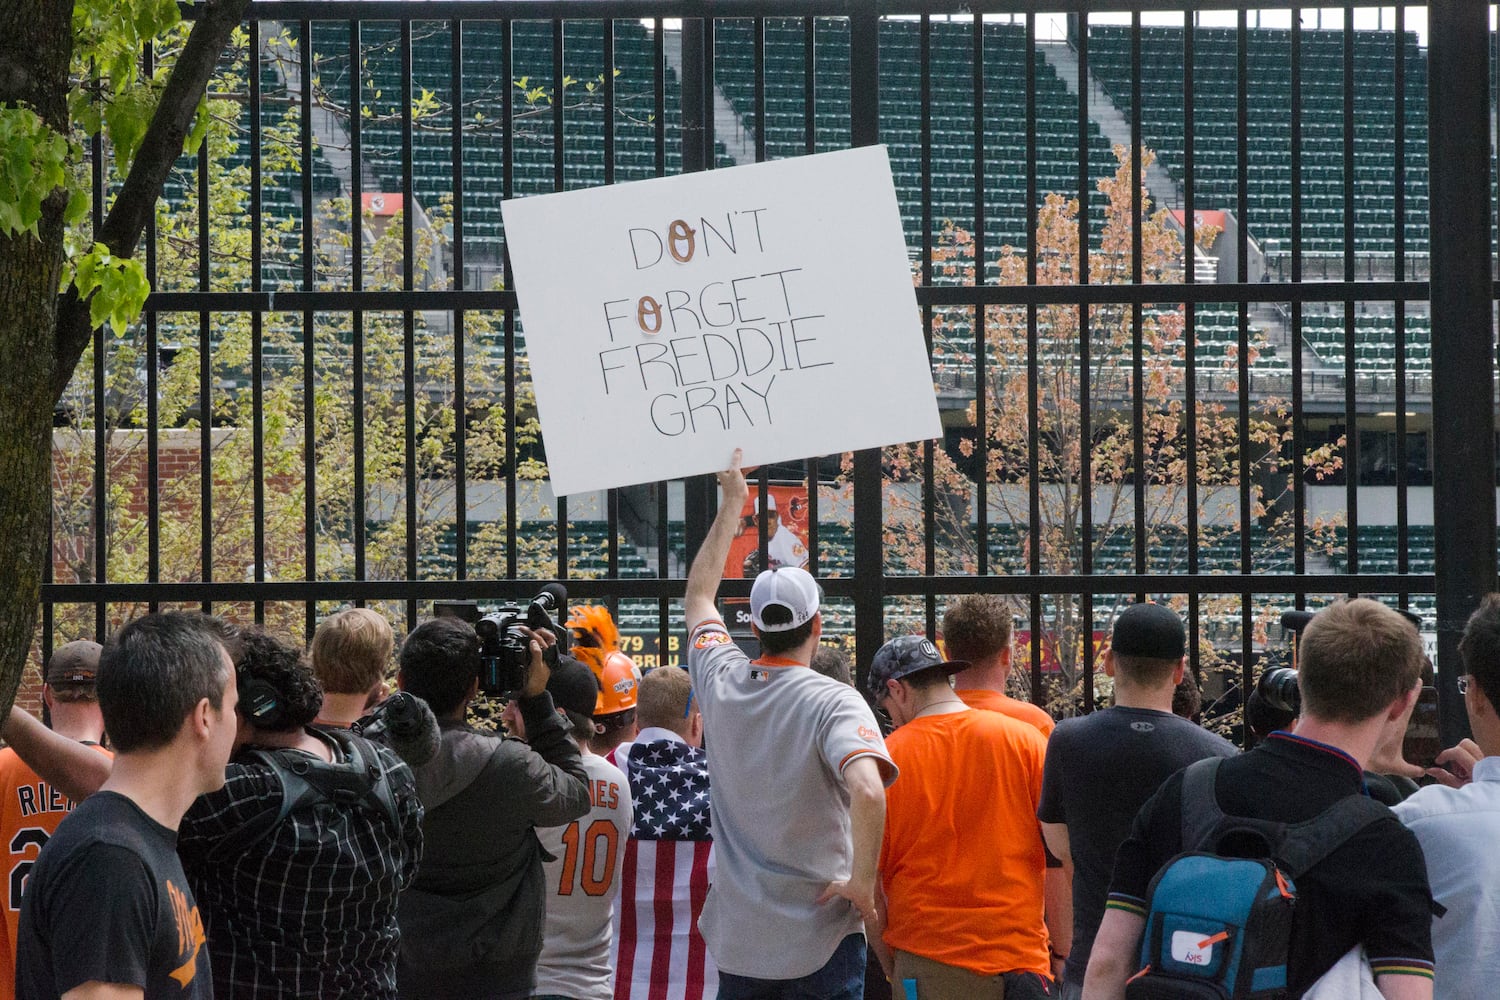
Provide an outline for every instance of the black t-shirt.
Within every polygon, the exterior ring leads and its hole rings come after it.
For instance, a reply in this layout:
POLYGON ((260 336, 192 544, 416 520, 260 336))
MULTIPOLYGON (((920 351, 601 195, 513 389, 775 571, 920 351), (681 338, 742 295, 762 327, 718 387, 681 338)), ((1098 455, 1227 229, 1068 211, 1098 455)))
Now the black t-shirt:
POLYGON ((89 981, 142 987, 147 1000, 213 1000, 212 975, 200 914, 177 855, 175 832, 155 822, 128 798, 112 792, 99 792, 84 800, 49 839, 32 870, 21 911, 16 974, 18 1000, 51 1000, 89 981))
POLYGON ((1085 717, 1061 721, 1049 739, 1038 816, 1042 822, 1067 825, 1074 872, 1072 885, 1074 932, 1065 972, 1066 980, 1081 983, 1102 916, 1118 847, 1130 832, 1131 823, 1141 806, 1169 776, 1191 763, 1211 756, 1232 757, 1237 751, 1232 744, 1189 721, 1166 712, 1116 706, 1085 717))
MULTIPOLYGON (((1415 836, 1392 815, 1365 828, 1296 881, 1297 902, 1294 910, 1287 985, 1292 998, 1298 997, 1354 945, 1364 943, 1374 974, 1411 974, 1431 976, 1433 957, 1431 941, 1432 901, 1423 854, 1415 836)), ((1225 814, 1292 823, 1311 819, 1345 796, 1363 793, 1363 775, 1355 760, 1337 748, 1278 731, 1249 753, 1223 762, 1216 780, 1216 800, 1225 814)), ((1108 900, 1139 913, 1156 870, 1182 850, 1181 774, 1173 776, 1141 811, 1119 852, 1108 900)))

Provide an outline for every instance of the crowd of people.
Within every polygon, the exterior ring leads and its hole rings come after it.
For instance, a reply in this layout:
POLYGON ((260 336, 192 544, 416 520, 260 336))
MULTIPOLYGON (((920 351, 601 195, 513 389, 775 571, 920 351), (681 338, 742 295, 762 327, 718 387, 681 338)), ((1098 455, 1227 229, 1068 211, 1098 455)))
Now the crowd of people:
POLYGON ((132 620, 105 642, 60 646, 44 669, 46 722, 14 708, 0 731, 0 824, 12 861, 1 997, 85 999, 214 997, 657 1000, 896 997, 908 1000, 1243 996, 1413 1000, 1486 997, 1500 962, 1489 942, 1500 915, 1500 873, 1487 848, 1500 774, 1500 594, 1484 599, 1463 635, 1461 685, 1474 735, 1426 767, 1425 787, 1380 780, 1420 692, 1425 658, 1414 625, 1377 601, 1344 599, 1313 615, 1298 644, 1298 718, 1245 753, 1173 711, 1189 681, 1184 623, 1165 605, 1131 604, 1116 618, 1101 667, 1113 680, 1113 706, 1062 722, 1006 693, 1012 642, 1009 606, 993 595, 963 595, 947 605, 941 646, 925 636, 897 636, 872 655, 858 690, 845 655, 822 642, 821 587, 799 565, 776 566, 754 578, 749 605, 759 656, 743 650, 717 609, 718 588, 749 492, 736 458, 719 477, 723 504, 691 566, 686 586, 687 666, 637 671, 605 608, 577 607, 558 630, 519 627, 526 669, 503 709, 504 735, 467 723, 486 672, 481 638, 469 623, 447 616, 422 622, 397 649, 389 623, 370 609, 345 609, 320 623, 308 650, 266 630, 196 613, 164 612, 132 620), (1265 880, 1234 909, 1245 871, 1265 880))

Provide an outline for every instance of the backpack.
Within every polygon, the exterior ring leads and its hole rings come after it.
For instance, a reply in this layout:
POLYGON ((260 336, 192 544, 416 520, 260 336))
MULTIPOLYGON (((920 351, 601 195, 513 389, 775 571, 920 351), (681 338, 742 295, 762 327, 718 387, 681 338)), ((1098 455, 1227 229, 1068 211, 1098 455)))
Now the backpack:
POLYGON ((1225 815, 1217 804, 1214 789, 1220 757, 1192 763, 1184 772, 1182 787, 1183 846, 1189 849, 1170 860, 1155 876, 1149 888, 1147 921, 1141 949, 1141 970, 1127 982, 1126 1000, 1268 1000, 1286 995, 1292 919, 1296 900, 1295 881, 1370 824, 1390 816, 1389 810, 1365 796, 1347 796, 1309 821, 1291 824, 1225 815))
POLYGON ((243 751, 243 755, 268 767, 279 784, 281 793, 278 799, 215 846, 211 856, 220 859, 237 856, 270 835, 292 811, 323 801, 371 809, 383 814, 393 829, 401 829, 401 815, 391 783, 372 744, 339 730, 318 730, 342 751, 343 760, 328 762, 297 750, 252 748, 243 751))

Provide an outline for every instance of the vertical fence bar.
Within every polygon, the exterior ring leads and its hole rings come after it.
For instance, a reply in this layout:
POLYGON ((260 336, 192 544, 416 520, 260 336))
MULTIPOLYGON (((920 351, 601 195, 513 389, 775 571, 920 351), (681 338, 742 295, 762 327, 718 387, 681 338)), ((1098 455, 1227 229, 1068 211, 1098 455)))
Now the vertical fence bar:
MULTIPOLYGON (((1185 375, 1184 396, 1186 451, 1185 489, 1187 526, 1186 535, 1187 571, 1192 576, 1200 571, 1200 530, 1198 480, 1198 403, 1196 333, 1197 304, 1189 301, 1184 308, 1185 334, 1185 375)), ((1183 94, 1184 108, 1183 183, 1184 241, 1189 253, 1196 244, 1195 198, 1195 29, 1189 17, 1185 16, 1183 27, 1183 94)), ((1195 590, 1189 594, 1188 621, 1189 661, 1196 675, 1201 676, 1201 595, 1195 590)), ((1189 256, 1185 262, 1185 283, 1196 284, 1196 271, 1189 256)))
MULTIPOLYGON (((1093 460, 1092 448, 1093 426, 1092 401, 1092 319, 1089 305, 1078 305, 1079 361, 1078 401, 1079 405, 1079 502, 1078 534, 1080 572, 1087 577, 1094 573, 1092 489, 1093 460)), ((1080 13, 1077 42, 1078 70, 1077 136, 1079 145, 1077 165, 1079 246, 1076 281, 1080 285, 1090 284, 1090 260, 1089 29, 1088 13, 1080 13)), ((1082 656, 1079 667, 1082 676, 1085 711, 1092 711, 1095 706, 1093 659, 1093 592, 1085 591, 1079 602, 1079 626, 1082 656)))
MULTIPOLYGON (((365 356, 364 311, 355 309, 351 317, 352 411, 356 418, 351 423, 353 454, 353 493, 351 507, 354 579, 363 581, 367 576, 366 554, 367 536, 366 532, 365 429, 365 356)), ((349 21, 350 99, 350 148, 351 288, 356 291, 364 290, 363 147, 362 125, 363 65, 361 46, 361 21, 349 21)))
MULTIPOLYGON (((314 581, 318 579, 317 528, 316 392, 315 313, 309 309, 302 312, 303 357, 304 483, 304 560, 305 580, 314 581)), ((316 286, 313 221, 311 216, 312 194, 311 159, 312 135, 311 126, 312 94, 312 21, 304 19, 299 24, 297 57, 300 61, 300 154, 304 159, 302 183, 303 219, 301 238, 302 271, 301 282, 303 291, 313 291, 316 286)), ((312 635, 316 625, 316 602, 308 601, 305 606, 304 621, 306 635, 312 635)))
MULTIPOLYGON (((1307 565, 1306 522, 1307 501, 1305 457, 1308 450, 1307 427, 1304 413, 1303 304, 1300 295, 1290 303, 1291 323, 1292 420, 1293 530, 1294 534, 1293 571, 1298 576, 1305 574, 1307 565)), ((1291 10, 1290 50, 1290 227, 1291 283, 1294 288, 1302 282, 1302 237, 1303 233, 1302 182, 1302 38, 1299 8, 1291 10)), ((1306 594, 1299 588, 1295 601, 1296 609, 1306 608, 1306 594)))
MULTIPOLYGON (((707 77, 709 52, 712 44, 710 21, 703 19, 683 19, 681 30, 681 169, 684 174, 707 169, 711 145, 707 130, 707 120, 711 113, 711 78, 707 77)), ((684 526, 686 551, 690 560, 701 546, 716 510, 718 499, 716 482, 712 476, 697 476, 684 479, 684 526)))
MULTIPOLYGON (((1131 305, 1131 357, 1132 451, 1134 470, 1134 538, 1133 553, 1136 573, 1147 572, 1147 489, 1146 485, 1143 304, 1138 297, 1131 305)), ((1142 92, 1141 18, 1139 10, 1131 16, 1130 49, 1131 82, 1130 131, 1131 228, 1130 269, 1131 282, 1138 287, 1143 283, 1143 230, 1142 92)), ((1186 268, 1191 271, 1195 250, 1189 245, 1185 248, 1186 268)), ((1144 600, 1147 595, 1138 592, 1136 600, 1144 600)))
MULTIPOLYGON (((455 558, 455 578, 462 580, 468 577, 467 383, 466 313, 456 309, 453 314, 454 398, 453 402, 455 558)), ((464 216, 464 136, 463 132, 465 93, 463 82, 463 22, 455 17, 450 23, 451 143, 453 195, 452 222, 453 288, 460 290, 466 288, 464 216)))
MULTIPOLYGON (((411 309, 402 312, 403 334, 403 376, 405 536, 404 547, 407 579, 413 581, 421 577, 417 534, 418 530, 416 412, 416 316, 411 309)), ((413 50, 412 21, 403 18, 400 25, 401 98, 400 125, 403 206, 402 245, 402 290, 410 292, 415 288, 415 231, 417 227, 416 194, 414 189, 413 50)), ((406 601, 406 613, 409 630, 417 625, 418 602, 413 598, 406 601)))
MULTIPOLYGON (((975 451, 976 457, 975 496, 976 572, 982 577, 989 573, 989 529, 988 438, 987 309, 981 304, 976 306, 973 317, 975 380, 975 451)), ((986 206, 985 38, 983 13, 977 11, 973 16, 972 30, 973 164, 973 221, 974 283, 976 287, 986 284, 987 225, 986 206)))
MULTIPOLYGON (((1345 482, 1346 492, 1348 573, 1359 573, 1359 493, 1360 454, 1355 299, 1351 296, 1344 301, 1345 319, 1345 388, 1344 398, 1345 418, 1345 482)), ((1343 133, 1343 199, 1344 281, 1353 282, 1356 278, 1355 241, 1356 235, 1353 179, 1355 159, 1354 150, 1355 115, 1354 30, 1353 7, 1346 7, 1343 26, 1342 69, 1343 103, 1342 121, 1343 133)))
MULTIPOLYGON (((518 424, 518 406, 516 376, 516 308, 506 308, 504 316, 504 404, 506 408, 505 462, 506 474, 506 530, 505 561, 507 578, 514 579, 518 572, 518 482, 516 433, 518 424)), ((502 89, 502 120, 505 125, 501 138, 503 171, 502 198, 508 200, 515 196, 514 97, 515 88, 507 83, 514 78, 513 22, 507 19, 500 21, 502 78, 507 84, 502 89)), ((514 275, 507 237, 504 247, 502 278, 504 288, 514 288, 514 275)), ((656 26, 660 37, 660 23, 656 26)))
MULTIPOLYGON (((1028 414, 1027 455, 1028 515, 1029 519, 1027 572, 1036 577, 1042 573, 1040 469, 1040 388, 1038 306, 1030 302, 1026 307, 1027 335, 1027 410, 1028 414)), ((1038 221, 1037 174, 1038 143, 1035 127, 1037 96, 1035 58, 1027 58, 1025 69, 1025 120, 1028 124, 1025 134, 1025 183, 1026 283, 1029 288, 1036 286, 1038 249, 1036 238, 1038 221)), ((1030 598, 1029 633, 1030 665, 1033 699, 1046 703, 1046 693, 1043 687, 1043 597, 1036 593, 1030 598)), ((1036 14, 1029 11, 1026 18, 1027 53, 1036 51, 1036 14)))
MULTIPOLYGON (((257 308, 251 314, 253 457, 253 495, 252 499, 254 582, 264 584, 266 555, 265 534, 264 385, 264 314, 257 308)), ((257 292, 262 289, 260 236, 261 232, 261 92, 259 66, 260 22, 253 20, 249 22, 247 48, 255 69, 248 73, 249 89, 249 123, 251 227, 250 254, 250 288, 257 292)), ((259 623, 264 623, 265 604, 258 599, 253 606, 254 620, 259 623)))
MULTIPOLYGON (((199 494, 200 506, 200 552, 201 574, 204 583, 213 581, 213 472, 212 317, 208 310, 199 311, 199 426, 200 472, 199 494)), ((211 291, 211 250, 208 235, 210 227, 210 176, 209 165, 213 145, 206 137, 198 149, 197 173, 198 195, 198 290, 204 292, 211 291)), ((101 534, 98 579, 105 580, 101 534)), ((102 339, 96 344, 96 357, 102 354, 102 339)), ((205 612, 211 611, 210 602, 204 601, 202 607, 205 612)), ((103 496, 101 478, 98 496, 103 496)), ((304 43, 311 37, 304 31, 304 43)), ((102 421, 101 413, 96 416, 102 421)))
MULTIPOLYGON (((1406 167, 1406 113, 1405 90, 1406 82, 1405 7, 1397 6, 1394 13, 1393 146, 1393 279, 1398 282, 1405 281, 1406 167)), ((1395 389, 1397 572, 1404 577, 1410 572, 1409 543, 1408 475, 1407 366, 1407 301, 1404 295, 1396 299, 1394 327, 1396 367, 1395 389)), ((1409 593, 1404 589, 1399 598, 1402 609, 1409 608, 1409 593)))
MULTIPOLYGON (((1252 572, 1254 523, 1251 486, 1250 389, 1248 322, 1248 302, 1240 301, 1237 307, 1237 439, 1240 517, 1240 572, 1248 575, 1252 572)), ((1249 231, 1249 41, 1247 12, 1242 8, 1238 13, 1236 114, 1238 125, 1236 159, 1238 167, 1237 213, 1239 217, 1236 279, 1242 284, 1248 283, 1249 231)), ((1253 595, 1241 595, 1240 632, 1241 691, 1250 691, 1253 683, 1253 595)), ((1244 740, 1248 746, 1253 740, 1248 723, 1244 725, 1244 740)))
POLYGON ((1455 682, 1461 670, 1456 646, 1467 616, 1496 584, 1494 362, 1489 121, 1489 6, 1450 0, 1429 6, 1429 149, 1443 152, 1430 157, 1431 302, 1433 337, 1433 382, 1444 390, 1433 394, 1434 536, 1437 607, 1440 730, 1446 746, 1468 733, 1467 716, 1455 682))
MULTIPOLYGON (((884 641, 883 612, 884 584, 883 513, 881 450, 867 449, 854 454, 854 518, 856 675, 862 689, 866 677, 868 661, 884 641)), ((856 147, 875 144, 879 138, 879 20, 873 0, 857 0, 850 18, 850 84, 851 144, 856 147)))

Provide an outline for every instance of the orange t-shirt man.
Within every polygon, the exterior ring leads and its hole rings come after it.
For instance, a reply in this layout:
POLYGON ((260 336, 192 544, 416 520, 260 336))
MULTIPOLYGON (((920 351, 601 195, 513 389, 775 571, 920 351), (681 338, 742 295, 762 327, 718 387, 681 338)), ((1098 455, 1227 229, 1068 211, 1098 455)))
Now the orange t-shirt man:
POLYGON ((954 692, 970 707, 1000 713, 1033 726, 1046 738, 1050 736, 1056 725, 1055 721, 1045 710, 1031 703, 1013 698, 1000 692, 984 689, 964 689, 954 692))
POLYGON ((880 863, 881 878, 889 903, 885 941, 891 948, 985 975, 1023 971, 1049 976, 1049 939, 1043 917, 1044 851, 1037 819, 1046 742, 1037 729, 998 713, 969 710, 914 718, 894 731, 885 744, 902 777, 888 788, 886 823, 880 863))

